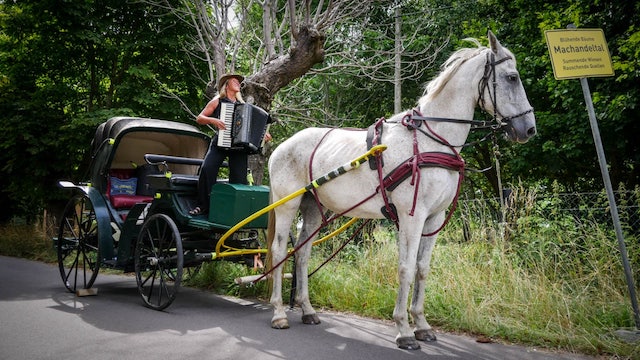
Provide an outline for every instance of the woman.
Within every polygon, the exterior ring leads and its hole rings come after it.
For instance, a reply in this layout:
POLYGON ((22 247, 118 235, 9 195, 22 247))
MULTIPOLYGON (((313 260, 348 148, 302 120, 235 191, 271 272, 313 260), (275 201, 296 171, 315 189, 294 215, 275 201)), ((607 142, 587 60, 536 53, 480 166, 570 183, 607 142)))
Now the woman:
MULTIPOLYGON (((229 183, 247 184, 248 155, 246 151, 217 147, 218 138, 217 134, 212 140, 208 151, 205 156, 200 170, 198 186, 198 205, 189 212, 192 215, 199 215, 208 213, 209 207, 211 187, 216 183, 220 166, 221 166, 225 158, 228 158, 229 170, 229 183)), ((219 94, 209 101, 196 119, 197 123, 203 125, 209 125, 221 130, 226 129, 224 121, 220 119, 221 103, 244 103, 240 89, 244 77, 236 74, 227 74, 222 76, 218 83, 218 90, 219 94)), ((264 138, 269 141, 272 137, 267 133, 264 138)))

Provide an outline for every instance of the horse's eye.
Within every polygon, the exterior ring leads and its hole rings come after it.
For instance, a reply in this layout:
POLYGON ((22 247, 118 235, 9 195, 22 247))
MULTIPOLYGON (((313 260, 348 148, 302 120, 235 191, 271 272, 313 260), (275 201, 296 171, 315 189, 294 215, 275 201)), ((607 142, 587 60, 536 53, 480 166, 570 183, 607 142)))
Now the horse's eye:
POLYGON ((507 77, 508 80, 512 82, 514 82, 518 81, 519 78, 517 74, 508 74, 507 77))

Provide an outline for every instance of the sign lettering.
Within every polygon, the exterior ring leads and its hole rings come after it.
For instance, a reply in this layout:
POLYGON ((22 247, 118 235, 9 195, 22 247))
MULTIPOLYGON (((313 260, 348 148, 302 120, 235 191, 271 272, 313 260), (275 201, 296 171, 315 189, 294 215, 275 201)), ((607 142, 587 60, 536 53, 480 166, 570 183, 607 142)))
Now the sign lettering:
POLYGON ((553 68, 555 78, 560 79, 581 78, 595 76, 613 76, 614 73, 606 41, 602 29, 572 29, 570 30, 551 30, 545 31, 545 35, 553 68))

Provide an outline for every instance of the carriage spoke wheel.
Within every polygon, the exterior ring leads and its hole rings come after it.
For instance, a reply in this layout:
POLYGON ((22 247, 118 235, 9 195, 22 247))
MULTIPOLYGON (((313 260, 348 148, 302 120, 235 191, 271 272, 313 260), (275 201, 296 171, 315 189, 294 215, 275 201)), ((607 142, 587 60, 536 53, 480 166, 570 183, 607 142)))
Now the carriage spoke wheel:
POLYGON ((135 251, 135 271, 138 290, 146 306, 158 310, 162 310, 171 304, 175 298, 181 284, 184 260, 181 238, 175 223, 170 217, 164 214, 154 214, 145 221, 138 236, 135 251))
POLYGON ((89 289, 93 284, 98 274, 100 263, 99 238, 97 221, 94 207, 90 199, 85 194, 80 194, 73 197, 66 206, 60 225, 57 243, 57 254, 60 273, 65 287, 71 292, 75 292, 80 289, 89 289))

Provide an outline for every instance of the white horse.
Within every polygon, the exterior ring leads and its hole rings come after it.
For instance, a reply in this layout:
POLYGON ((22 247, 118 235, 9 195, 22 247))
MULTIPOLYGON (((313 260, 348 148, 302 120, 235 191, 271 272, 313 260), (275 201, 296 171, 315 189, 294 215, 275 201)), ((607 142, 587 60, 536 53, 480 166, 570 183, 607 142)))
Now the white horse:
MULTIPOLYGON (((308 262, 316 230, 323 225, 326 209, 344 216, 372 219, 384 218, 383 211, 397 216, 399 257, 398 264, 399 287, 393 315, 398 331, 396 343, 402 349, 420 349, 417 340, 433 342, 437 338, 424 316, 425 285, 437 232, 445 222, 445 214, 457 194, 464 166, 458 152, 468 137, 476 105, 492 115, 510 140, 524 143, 536 133, 535 118, 518 73, 514 55, 500 44, 490 30, 488 36, 490 48, 481 46, 476 40, 477 48, 460 49, 447 60, 442 71, 427 87, 416 108, 379 123, 377 143, 386 145, 387 149, 382 155, 383 166, 373 169, 364 165, 274 209, 270 217, 268 240, 272 264, 277 265, 286 259, 290 228, 299 209, 304 224, 298 234, 298 242, 312 238, 296 252, 296 301, 301 307, 303 324, 319 324, 320 320, 310 302, 308 290, 308 262), (386 179, 384 187, 380 181, 408 159, 412 159, 405 166, 406 173, 386 179), (410 310, 416 329, 410 327, 407 310, 409 290, 414 281, 410 310)), ((367 130, 307 128, 294 135, 276 148, 269 160, 270 188, 273 203, 308 184, 313 178, 326 173, 367 152, 367 130)), ((289 326, 282 299, 282 265, 272 269, 272 293, 270 301, 274 308, 271 326, 281 330, 289 326)))

